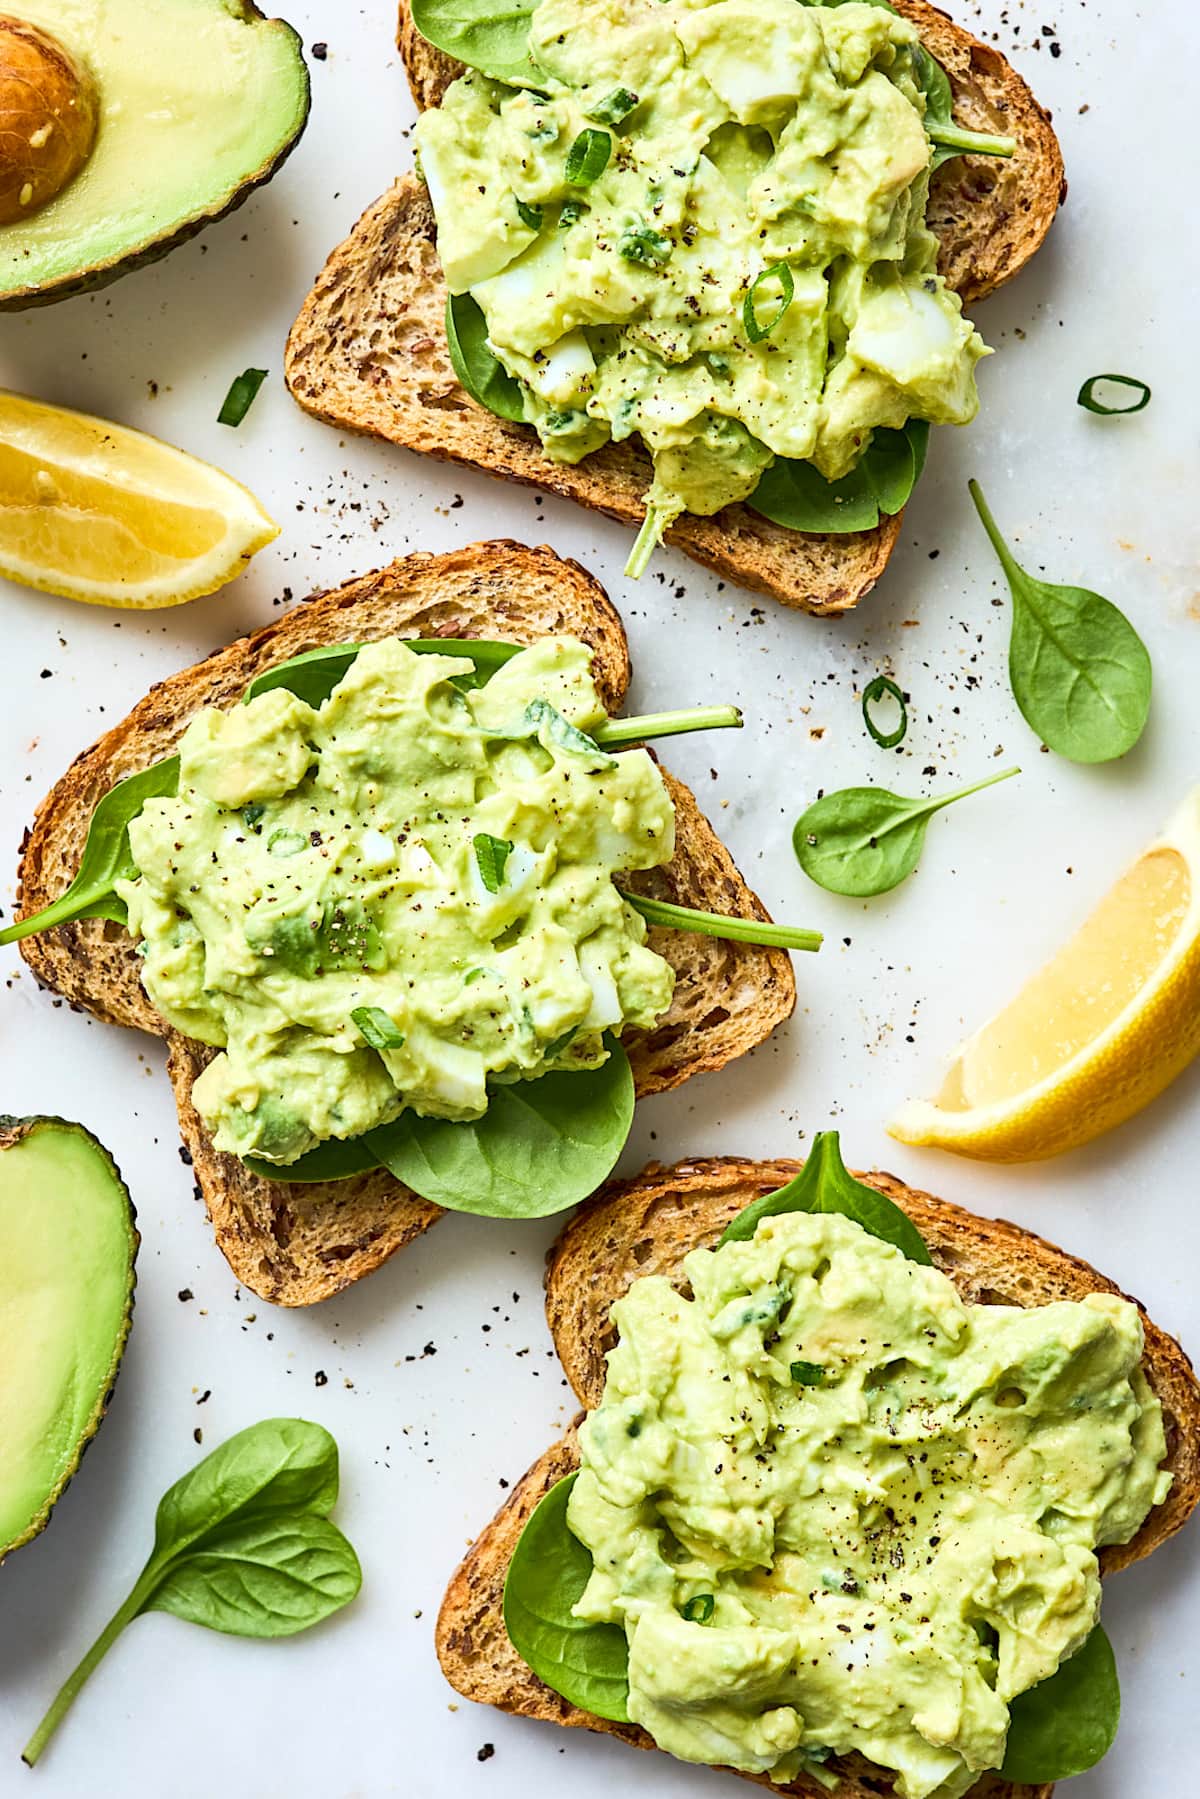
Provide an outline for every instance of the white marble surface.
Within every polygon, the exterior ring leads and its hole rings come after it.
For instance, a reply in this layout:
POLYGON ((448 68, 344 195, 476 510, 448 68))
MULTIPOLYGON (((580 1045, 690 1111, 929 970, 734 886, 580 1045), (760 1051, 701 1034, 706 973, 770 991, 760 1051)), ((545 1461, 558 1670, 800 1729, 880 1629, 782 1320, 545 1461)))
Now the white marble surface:
MULTIPOLYGON (((97 296, 0 321, 2 383, 144 426, 232 469, 276 512, 284 535, 225 596, 142 618, 4 589, 4 700, 0 712, 0 899, 8 906, 18 843, 35 801, 78 751, 158 679, 317 586, 330 586, 411 547, 437 549, 494 533, 554 543, 605 579, 630 628, 639 708, 733 699, 747 710, 747 731, 670 750, 775 914, 825 928, 825 953, 801 960, 796 1018, 752 1059, 641 1108, 626 1163, 698 1152, 790 1153, 802 1134, 836 1124, 852 1161, 884 1166, 972 1207, 1028 1223, 1112 1272, 1192 1347, 1200 1343, 1200 1228, 1195 1203, 1197 1068, 1142 1118, 1092 1149, 1040 1168, 992 1169, 893 1145, 882 1126, 895 1103, 934 1081, 947 1050, 1061 939, 1200 774, 1194 316, 1200 269, 1193 213, 1192 130, 1177 73, 1195 61, 1194 15, 1177 0, 1139 14, 1110 0, 984 5, 983 22, 1056 110, 1072 194, 1037 265, 977 315, 998 355, 982 369, 983 415, 970 433, 940 433, 885 583, 851 618, 824 624, 726 589, 673 553, 635 590, 620 577, 626 534, 569 506, 333 433, 295 410, 279 379, 284 332, 325 254, 409 157, 410 104, 390 37, 390 3, 293 3, 306 42, 327 39, 308 136, 274 185, 199 241, 97 296), (1040 753, 1012 704, 1005 677, 1007 606, 964 488, 973 473, 1028 561, 1102 590, 1127 609, 1152 647, 1158 685, 1144 744, 1120 766, 1088 771, 1040 753), (920 874, 889 899, 852 904, 810 887, 791 858, 790 824, 816 789, 876 778, 911 791, 988 772, 1001 754, 1025 775, 935 821, 920 874), (854 693, 879 670, 913 691, 913 728, 890 756, 865 739, 854 693), (1145 377, 1155 398, 1140 418, 1101 422, 1073 404, 1081 378, 1108 367, 1145 377), (228 380, 249 363, 269 366, 272 381, 237 434, 214 423, 228 380)), ((277 1312, 236 1289, 192 1195, 158 1047, 57 1006, 5 951, 0 1008, 4 1111, 67 1113, 99 1131, 126 1171, 144 1230, 135 1328, 111 1414, 47 1532, 0 1573, 0 1793, 120 1799, 362 1799, 524 1795, 567 1782, 578 1799, 599 1799, 616 1779, 662 1796, 738 1792, 731 1779, 459 1704, 438 1673, 430 1632, 445 1579, 471 1535, 570 1410, 539 1305, 542 1252, 553 1231, 454 1218, 347 1296, 308 1313, 277 1312), (18 1749, 65 1673, 126 1590, 145 1553, 156 1497, 199 1453, 249 1421, 283 1411, 324 1421, 343 1449, 342 1522, 367 1571, 362 1600, 323 1630, 274 1646, 220 1638, 159 1615, 138 1622, 103 1666, 35 1775, 18 1767, 18 1749)), ((1109 1761, 1069 1789, 1083 1799, 1178 1791, 1180 1750, 1194 1737, 1199 1538, 1194 1529, 1110 1589, 1104 1613, 1122 1663, 1126 1720, 1109 1761)))

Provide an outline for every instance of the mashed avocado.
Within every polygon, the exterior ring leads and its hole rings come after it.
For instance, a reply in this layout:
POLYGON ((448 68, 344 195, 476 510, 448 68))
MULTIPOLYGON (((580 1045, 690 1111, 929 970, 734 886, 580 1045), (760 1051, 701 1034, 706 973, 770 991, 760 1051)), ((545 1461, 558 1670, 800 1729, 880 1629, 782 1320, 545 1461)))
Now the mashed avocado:
POLYGON ((525 413, 552 459, 573 463, 606 442, 639 434, 656 464, 647 499, 649 542, 684 509, 705 515, 750 494, 775 456, 810 461, 830 481, 853 469, 878 427, 900 427, 911 418, 966 424, 978 408, 973 366, 986 349, 936 270, 936 240, 924 222, 931 157, 915 27, 876 4, 823 6, 776 0, 543 0, 532 14, 529 45, 542 91, 516 90, 469 71, 416 126, 420 161, 437 216, 439 251, 451 293, 471 292, 484 314, 491 350, 524 387, 525 413))
POLYGON ((145 989, 163 1016, 181 1032, 220 1049, 191 1094, 221 1149, 287 1164, 323 1140, 358 1136, 404 1110, 464 1121, 487 1110, 487 1082, 532 1079, 552 1068, 588 1068, 604 1061, 603 1031, 651 1025, 671 1003, 673 970, 645 945, 646 926, 613 885, 614 872, 662 865, 674 852, 674 812, 659 772, 645 750, 606 755, 583 733, 605 720, 583 643, 559 637, 519 652, 475 692, 452 686, 472 665, 449 656, 414 653, 394 638, 364 648, 319 710, 279 687, 229 711, 202 710, 183 734, 178 797, 150 800, 129 830, 138 879, 118 883, 133 934, 143 939, 145 989))
POLYGON ((640 1278, 612 1311, 621 1338, 610 1354, 604 1400, 581 1429, 582 1464, 567 1519, 595 1561, 577 1616, 624 1624, 629 1644, 629 1715, 678 1758, 789 1778, 851 1750, 896 1773, 901 1799, 956 1799, 1003 1759, 1010 1700, 1050 1675, 1090 1634, 1100 1603, 1096 1548, 1127 1541, 1170 1486, 1161 1410, 1141 1370, 1142 1328, 1135 1306, 1105 1293, 1028 1309, 964 1304, 950 1281, 834 1214, 790 1214, 764 1220, 752 1241, 691 1253, 682 1265, 691 1297, 681 1297, 663 1277, 640 1278))

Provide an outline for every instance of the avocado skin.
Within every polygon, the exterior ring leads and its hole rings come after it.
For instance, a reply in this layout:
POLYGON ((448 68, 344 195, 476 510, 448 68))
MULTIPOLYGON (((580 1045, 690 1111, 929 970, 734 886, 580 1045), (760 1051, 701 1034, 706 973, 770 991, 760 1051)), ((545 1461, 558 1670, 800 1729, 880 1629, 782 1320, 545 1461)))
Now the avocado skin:
POLYGON ((294 132, 273 157, 252 173, 219 210, 194 216, 164 238, 147 242, 46 285, 34 284, 0 293, 0 313, 28 310, 98 290, 160 259, 240 208, 257 189, 267 184, 287 160, 303 134, 311 108, 311 78, 299 33, 283 19, 270 20, 252 0, 242 0, 242 10, 247 16, 274 26, 293 40, 303 75, 304 110, 294 132))
POLYGON ((45 1129, 71 1132, 87 1140, 107 1165, 114 1183, 124 1197, 129 1230, 128 1289, 123 1325, 114 1344, 106 1381, 88 1422, 78 1440, 74 1459, 47 1496, 41 1509, 22 1533, 7 1543, 0 1542, 0 1566, 10 1553, 38 1537, 46 1527, 54 1507, 78 1470, 83 1457, 99 1429, 112 1399, 132 1324, 136 1284, 136 1257, 142 1240, 136 1224, 136 1210, 128 1189, 112 1156, 93 1134, 80 1124, 56 1115, 36 1115, 22 1118, 0 1113, 0 1155, 34 1132, 45 1129))

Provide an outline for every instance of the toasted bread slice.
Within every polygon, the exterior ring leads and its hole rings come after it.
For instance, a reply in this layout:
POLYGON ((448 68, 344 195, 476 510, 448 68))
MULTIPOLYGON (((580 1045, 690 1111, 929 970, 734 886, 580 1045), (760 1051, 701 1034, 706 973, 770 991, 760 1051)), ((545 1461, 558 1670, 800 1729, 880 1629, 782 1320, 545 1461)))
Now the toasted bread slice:
MULTIPOLYGON (((408 448, 575 499, 632 526, 640 523, 652 471, 648 457, 631 443, 610 444, 575 467, 550 462, 532 430, 497 418, 473 402, 459 386, 450 364, 443 322, 447 294, 437 254, 434 218, 423 184, 413 175, 403 177, 365 213, 347 240, 333 252, 290 333, 285 363, 287 382, 298 403, 332 425, 378 435, 408 448)), ((955 159, 935 174, 928 217, 941 242, 940 269, 968 302, 981 298, 1017 272, 1043 241, 1065 191, 1061 154, 1047 114, 1004 58, 921 0, 900 0, 899 10, 912 20, 951 78, 957 118, 970 127, 1013 135, 1020 146, 1012 162, 985 158, 955 159)), ((734 583, 815 613, 838 613, 856 605, 880 577, 900 532, 898 515, 867 532, 830 536, 793 533, 736 504, 709 518, 684 515, 666 539, 734 583)), ((436 104, 461 67, 419 37, 406 2, 400 10, 399 45, 418 107, 436 104)))
MULTIPOLYGON (((440 555, 418 554, 294 608, 267 626, 155 687, 122 722, 82 754, 41 804, 23 848, 19 898, 23 915, 40 910, 65 889, 76 870, 94 805, 118 780, 169 754, 192 716, 202 706, 234 704, 257 673, 313 647, 390 635, 498 639, 526 643, 554 633, 572 633, 593 648, 593 674, 607 709, 619 710, 630 680, 628 649, 621 621, 599 584, 579 566, 542 549, 499 540, 440 555)), ((183 1134, 221 1248, 239 1280, 266 1301, 302 1306, 330 1296, 371 1271, 435 1222, 441 1212, 382 1171, 330 1184, 294 1185, 257 1178, 236 1158, 218 1153, 190 1103, 191 1086, 210 1052, 170 1031, 140 986, 140 960, 126 931, 111 922, 88 920, 21 941, 21 953, 41 983, 106 1021, 166 1037, 183 1134)), ((764 1039, 795 1006, 795 981, 787 953, 654 928, 649 941, 677 970, 673 1005, 651 1032, 629 1034, 626 1041, 640 1096, 667 1090, 698 1072, 714 1071, 764 1039)), ((744 916, 767 917, 685 786, 666 775, 676 810, 677 849, 668 867, 631 876, 630 887, 659 897, 744 916)))
MULTIPOLYGON (((547 1259, 547 1314, 556 1349, 580 1404, 593 1409, 603 1396, 606 1353, 615 1340, 611 1306, 643 1274, 679 1279, 682 1259, 691 1249, 714 1244, 730 1219, 761 1195, 785 1184, 801 1167, 796 1161, 754 1162, 730 1158, 683 1162, 671 1167, 652 1164, 631 1180, 610 1182, 565 1228, 547 1259)), ((579 1464, 574 1426, 528 1472, 472 1547, 450 1582, 437 1623, 436 1648, 448 1682, 463 1696, 510 1712, 614 1734, 641 1748, 655 1747, 637 1726, 611 1723, 580 1711, 539 1681, 514 1650, 503 1627, 502 1596, 509 1561, 527 1518, 550 1487, 579 1464)), ((1024 1229, 980 1217, 909 1187, 886 1173, 858 1176, 902 1207, 920 1230, 936 1263, 969 1302, 1032 1305, 1120 1289, 1095 1270, 1024 1229)), ((1200 1388, 1184 1350, 1144 1315, 1146 1373, 1164 1409, 1172 1489, 1130 1543, 1101 1551, 1101 1568, 1107 1574, 1143 1558, 1180 1528, 1200 1501, 1200 1388)), ((833 1799, 878 1799, 880 1772, 857 1757, 828 1765, 842 1776, 833 1799)), ((1053 1787, 1018 1785, 995 1776, 972 1788, 972 1799, 1048 1799, 1053 1787)), ((782 1788, 764 1778, 756 1783, 787 1793, 820 1799, 826 1790, 803 1778, 782 1788)))

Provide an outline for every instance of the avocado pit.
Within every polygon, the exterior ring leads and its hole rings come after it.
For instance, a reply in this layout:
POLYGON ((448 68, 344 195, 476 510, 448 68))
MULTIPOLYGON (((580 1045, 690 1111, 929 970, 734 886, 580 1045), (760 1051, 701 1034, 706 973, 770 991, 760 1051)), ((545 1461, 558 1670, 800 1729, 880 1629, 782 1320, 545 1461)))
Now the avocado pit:
POLYGON ((9 15, 0 15, 0 224, 9 224, 34 213, 61 193, 85 165, 95 144, 99 115, 99 100, 95 82, 86 67, 60 40, 42 27, 9 15))

